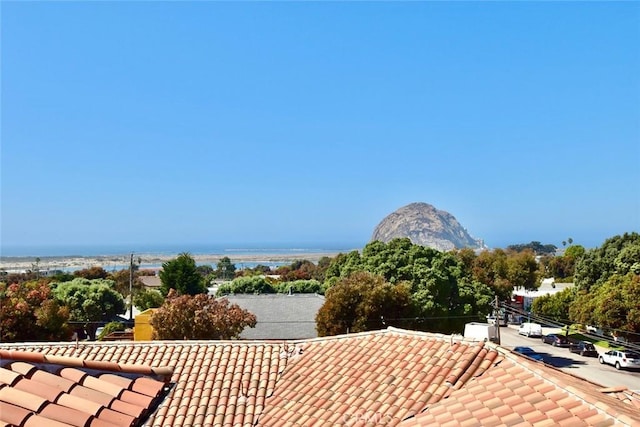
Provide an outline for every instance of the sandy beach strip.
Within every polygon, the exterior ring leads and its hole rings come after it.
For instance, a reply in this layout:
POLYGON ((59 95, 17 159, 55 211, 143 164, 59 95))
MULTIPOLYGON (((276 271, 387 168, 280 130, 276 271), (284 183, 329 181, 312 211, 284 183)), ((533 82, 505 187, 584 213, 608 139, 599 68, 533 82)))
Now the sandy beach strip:
MULTIPOLYGON (((340 252, 321 252, 315 253, 305 252, 303 253, 225 254, 191 254, 197 264, 216 264, 222 257, 228 257, 233 264, 252 263, 250 264, 289 263, 299 260, 306 260, 316 263, 323 257, 335 257, 340 252)), ((49 270, 79 268, 87 268, 98 266, 106 269, 113 265, 128 265, 130 258, 130 254, 123 255, 77 256, 45 256, 39 257, 38 268, 42 270, 49 270)), ((36 257, 1 257, 0 262, 0 269, 5 271, 28 270, 33 268, 36 262, 36 257)), ((134 262, 139 263, 143 269, 145 265, 158 265, 176 258, 179 254, 134 254, 134 262)))

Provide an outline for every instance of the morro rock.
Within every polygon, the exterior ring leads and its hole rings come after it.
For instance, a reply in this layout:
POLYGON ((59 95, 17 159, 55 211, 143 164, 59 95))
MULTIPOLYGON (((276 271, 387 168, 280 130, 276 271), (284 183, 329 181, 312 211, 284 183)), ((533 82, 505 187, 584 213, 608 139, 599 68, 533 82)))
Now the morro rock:
POLYGON ((473 238, 460 224, 453 215, 445 211, 439 210, 427 203, 412 203, 397 210, 386 217, 377 225, 373 233, 372 241, 381 241, 386 243, 395 238, 402 238, 407 237, 415 244, 433 248, 442 251, 465 248, 480 249, 485 247, 482 240, 473 238))

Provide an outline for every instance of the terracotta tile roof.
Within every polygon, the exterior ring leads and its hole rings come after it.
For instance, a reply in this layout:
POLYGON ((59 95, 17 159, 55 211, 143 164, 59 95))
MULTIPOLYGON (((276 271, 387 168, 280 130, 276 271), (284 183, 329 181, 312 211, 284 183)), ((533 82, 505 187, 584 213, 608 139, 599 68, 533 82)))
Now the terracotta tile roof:
POLYGON ((304 342, 293 353, 294 363, 283 375, 272 397, 267 400, 259 424, 271 425, 278 421, 290 425, 298 424, 301 413, 311 416, 321 425, 366 421, 396 425, 402 420, 422 411, 429 403, 439 401, 457 387, 462 387, 463 373, 467 379, 481 374, 496 361, 498 354, 495 350, 489 350, 481 343, 457 342, 430 334, 409 333, 402 331, 385 330, 378 333, 356 334, 304 342))
POLYGON ((163 399, 168 389, 165 379, 173 373, 169 368, 152 369, 145 366, 128 365, 111 362, 97 362, 75 358, 40 353, 0 349, 0 425, 78 426, 108 427, 141 425, 163 399))
POLYGON ((483 374, 468 383, 463 389, 455 390, 446 398, 427 407, 425 411, 414 418, 404 421, 400 426, 407 427, 442 425, 464 425, 469 420, 473 420, 481 425, 569 425, 573 426, 614 425, 627 425, 640 426, 640 395, 624 388, 602 389, 597 385, 549 366, 527 360, 502 348, 497 347, 503 357, 501 361, 483 374))
POLYGON ((79 425, 85 420, 123 425, 135 418, 135 409, 144 407, 157 386, 156 374, 170 375, 171 391, 144 423, 151 426, 255 426, 397 425, 402 426, 439 425, 640 425, 639 395, 624 389, 606 389, 543 364, 531 362, 494 344, 473 342, 441 335, 390 329, 382 331, 297 341, 206 341, 107 343, 5 344, 0 348, 26 350, 21 361, 5 359, 6 351, 1 353, 0 420, 6 423, 26 418, 34 424, 57 409, 59 421, 65 423, 71 419, 79 425), (127 374, 131 363, 139 366, 136 378, 127 374), (83 416, 72 417, 71 409, 83 412, 83 416), (42 384, 34 394, 32 380, 42 384), (172 366, 172 372, 152 367, 172 366), (22 392, 35 396, 24 401, 22 392))
MULTIPOLYGON (((29 351, 21 353, 24 359, 31 357, 34 363, 41 363, 43 359, 53 363, 70 365, 74 368, 59 369, 54 375, 33 365, 19 364, 15 368, 30 374, 44 384, 68 390, 59 405, 79 409, 85 402, 87 415, 103 414, 100 409, 108 402, 111 406, 107 414, 114 418, 113 424, 124 425, 135 416, 135 410, 145 403, 143 395, 153 390, 157 382, 150 377, 157 375, 168 375, 172 388, 157 410, 148 417, 144 425, 153 426, 254 425, 264 406, 265 397, 273 393, 277 380, 288 362, 283 342, 203 341, 181 341, 177 342, 104 342, 40 344, 6 344, 1 347, 29 351), (129 384, 118 373, 132 370, 129 364, 135 364, 140 374, 146 375, 129 384), (88 368, 106 371, 96 378, 84 377, 83 372, 88 368), (128 389, 117 401, 111 402, 112 395, 122 388, 128 389), (90 387, 98 380, 102 381, 98 392, 90 387), (125 418, 117 423, 115 417, 119 414, 125 418), (170 366, 172 370, 153 366, 170 366)), ((11 382, 17 373, 0 371, 0 381, 11 382)), ((0 350, 1 364, 8 364, 12 351, 0 350)), ((16 387, 6 385, 11 395, 22 395, 16 387)))

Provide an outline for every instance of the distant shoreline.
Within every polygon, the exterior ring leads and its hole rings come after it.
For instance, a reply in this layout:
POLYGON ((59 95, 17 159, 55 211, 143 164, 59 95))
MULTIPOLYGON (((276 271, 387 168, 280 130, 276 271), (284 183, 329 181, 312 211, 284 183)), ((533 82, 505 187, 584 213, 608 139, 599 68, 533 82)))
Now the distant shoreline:
MULTIPOLYGON (((24 270, 31 269, 39 257, 38 270, 63 270, 94 267, 99 266, 105 268, 115 265, 128 265, 130 258, 130 253, 120 255, 62 256, 7 256, 0 257, 0 269, 7 271, 24 270)), ((319 252, 283 253, 235 254, 191 254, 197 264, 214 264, 224 257, 228 257, 233 264, 250 263, 287 263, 299 260, 306 260, 316 263, 323 257, 333 257, 342 252, 339 251, 325 251, 319 252)), ((144 269, 146 265, 158 265, 176 258, 179 254, 150 254, 134 254, 134 263, 140 261, 140 266, 144 269)))

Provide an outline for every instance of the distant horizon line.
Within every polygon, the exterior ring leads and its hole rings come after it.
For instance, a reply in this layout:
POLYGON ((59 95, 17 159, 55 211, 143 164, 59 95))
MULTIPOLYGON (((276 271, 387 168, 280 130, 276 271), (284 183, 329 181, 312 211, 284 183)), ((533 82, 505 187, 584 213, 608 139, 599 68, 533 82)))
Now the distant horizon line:
POLYGON ((177 254, 185 252, 195 255, 234 254, 294 253, 309 253, 336 252, 359 249, 365 246, 368 242, 362 243, 267 243, 261 244, 253 242, 252 243, 214 244, 201 243, 159 244, 39 244, 13 245, 0 245, 0 258, 31 257, 71 257, 110 256, 134 254, 145 255, 151 254, 166 255, 177 254))
MULTIPOLYGON (((371 240, 365 241, 336 241, 264 242, 247 241, 241 242, 205 243, 201 242, 179 243, 117 243, 97 244, 93 243, 39 244, 7 244, 0 242, 0 258, 33 257, 80 257, 103 256, 121 256, 133 253, 143 255, 173 255, 185 252, 196 255, 268 254, 266 253, 282 254, 287 253, 292 254, 298 252, 302 253, 347 252, 364 248, 371 240)), ((514 244, 494 245, 486 245, 486 240, 482 239, 489 250, 506 247, 514 244)), ((539 242, 544 245, 551 244, 559 248, 563 248, 561 244, 539 242)), ((605 241, 603 240, 600 244, 588 245, 584 248, 596 248, 605 241)), ((531 242, 526 242, 518 244, 526 244, 531 242)))

